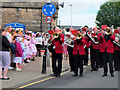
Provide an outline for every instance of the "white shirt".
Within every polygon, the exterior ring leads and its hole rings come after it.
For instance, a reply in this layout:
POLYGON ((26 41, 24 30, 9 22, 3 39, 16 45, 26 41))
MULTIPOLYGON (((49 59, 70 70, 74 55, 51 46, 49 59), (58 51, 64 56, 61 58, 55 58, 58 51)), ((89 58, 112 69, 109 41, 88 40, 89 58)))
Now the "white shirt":
POLYGON ((42 38, 41 37, 38 37, 34 39, 38 42, 35 44, 39 44, 42 45, 42 38))

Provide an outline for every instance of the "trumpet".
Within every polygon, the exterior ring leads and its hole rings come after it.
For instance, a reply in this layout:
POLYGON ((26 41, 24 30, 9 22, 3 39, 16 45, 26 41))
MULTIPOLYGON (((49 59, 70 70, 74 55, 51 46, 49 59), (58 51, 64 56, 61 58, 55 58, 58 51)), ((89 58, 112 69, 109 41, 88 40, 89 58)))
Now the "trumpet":
POLYGON ((110 29, 107 29, 106 31, 107 35, 111 34, 111 33, 110 29))
POLYGON ((78 33, 77 33, 76 37, 78 38, 76 39, 81 39, 82 37, 82 35, 78 33))
POLYGON ((58 38, 59 37, 59 33, 54 33, 53 36, 54 38, 58 38))

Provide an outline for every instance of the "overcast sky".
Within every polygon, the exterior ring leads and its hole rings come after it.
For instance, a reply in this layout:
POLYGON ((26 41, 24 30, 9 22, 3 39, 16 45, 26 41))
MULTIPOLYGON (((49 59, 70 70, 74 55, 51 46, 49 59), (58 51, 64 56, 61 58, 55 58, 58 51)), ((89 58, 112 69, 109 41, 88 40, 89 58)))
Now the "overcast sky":
POLYGON ((59 4, 60 3, 64 2, 65 4, 64 8, 59 7, 61 8, 59 9, 58 22, 58 26, 59 24, 59 19, 62 26, 63 25, 71 25, 71 7, 68 5, 72 4, 72 25, 77 26, 81 26, 88 25, 90 27, 94 27, 95 25, 95 20, 97 13, 99 10, 100 5, 106 2, 108 0, 59 0, 59 4))

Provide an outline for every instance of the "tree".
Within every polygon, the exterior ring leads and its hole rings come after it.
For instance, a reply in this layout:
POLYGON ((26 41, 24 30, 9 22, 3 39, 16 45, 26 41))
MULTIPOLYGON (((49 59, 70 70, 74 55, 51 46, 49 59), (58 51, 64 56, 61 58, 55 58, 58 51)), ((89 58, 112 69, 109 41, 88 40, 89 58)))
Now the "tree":
POLYGON ((107 2, 103 4, 100 6, 100 9, 97 14, 96 18, 96 22, 95 22, 99 28, 100 27, 102 26, 100 25, 105 25, 110 26, 114 25, 114 26, 116 29, 119 25, 120 27, 120 2, 107 2))

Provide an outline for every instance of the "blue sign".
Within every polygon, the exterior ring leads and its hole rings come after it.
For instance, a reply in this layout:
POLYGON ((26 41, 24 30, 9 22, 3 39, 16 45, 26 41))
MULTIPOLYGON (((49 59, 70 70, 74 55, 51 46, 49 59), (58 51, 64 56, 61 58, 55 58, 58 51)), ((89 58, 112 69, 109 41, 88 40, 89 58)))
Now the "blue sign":
POLYGON ((10 23, 6 25, 5 24, 5 29, 7 26, 11 26, 11 28, 14 28, 16 30, 21 29, 25 30, 26 28, 26 26, 20 23, 10 23))
POLYGON ((42 9, 43 13, 47 16, 51 16, 55 13, 56 9, 54 5, 52 3, 48 3, 44 5, 42 9))

